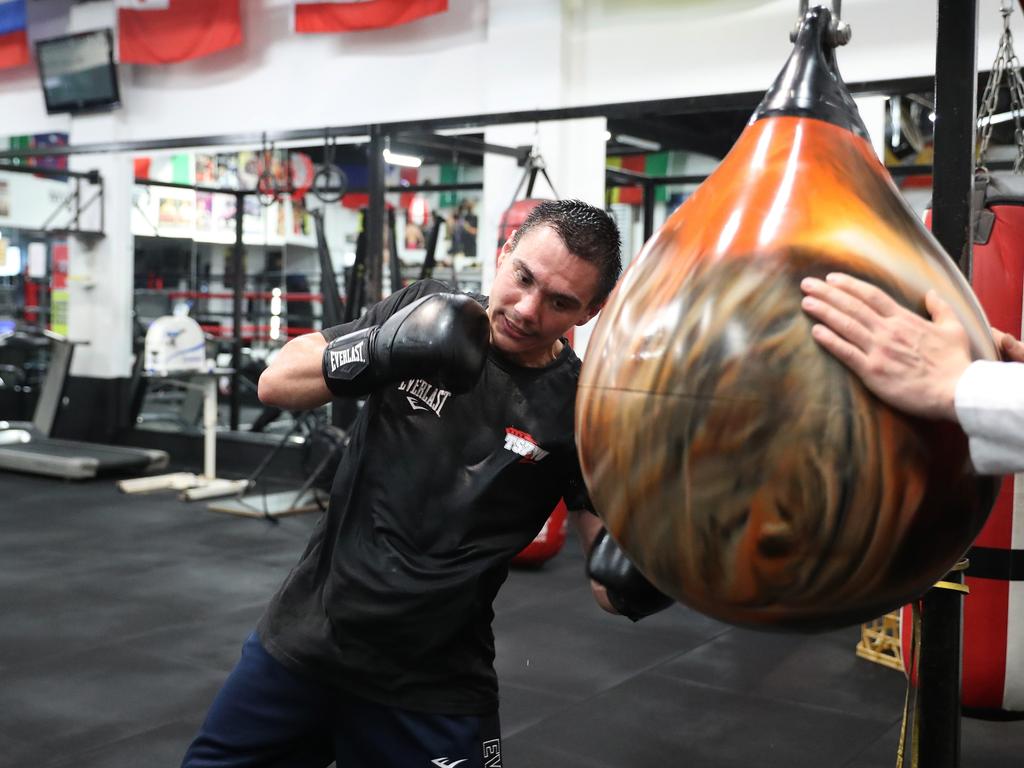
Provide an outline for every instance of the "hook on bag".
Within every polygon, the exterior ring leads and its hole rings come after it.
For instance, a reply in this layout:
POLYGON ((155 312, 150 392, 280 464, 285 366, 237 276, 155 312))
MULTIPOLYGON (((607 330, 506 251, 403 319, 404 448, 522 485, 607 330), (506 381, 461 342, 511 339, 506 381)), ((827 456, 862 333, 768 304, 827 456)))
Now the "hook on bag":
MULTIPOLYGON (((849 25, 843 21, 841 12, 842 0, 828 0, 828 2, 815 2, 813 7, 821 7, 829 10, 832 18, 827 39, 828 44, 834 48, 846 45, 852 39, 852 31, 849 25)), ((790 35, 791 42, 795 42, 800 29, 811 7, 810 0, 800 0, 799 7, 799 17, 790 35)))

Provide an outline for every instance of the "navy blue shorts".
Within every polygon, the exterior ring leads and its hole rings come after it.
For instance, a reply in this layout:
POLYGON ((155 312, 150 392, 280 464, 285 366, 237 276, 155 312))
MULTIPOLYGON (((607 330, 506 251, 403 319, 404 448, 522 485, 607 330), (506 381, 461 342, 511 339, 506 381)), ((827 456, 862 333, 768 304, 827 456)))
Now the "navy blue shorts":
POLYGON ((492 716, 450 716, 419 713, 379 705, 298 676, 276 661, 263 649, 255 633, 245 641, 240 660, 215 699, 206 718, 184 758, 182 768, 324 768, 336 760, 338 768, 501 768, 500 731, 497 713, 492 716))

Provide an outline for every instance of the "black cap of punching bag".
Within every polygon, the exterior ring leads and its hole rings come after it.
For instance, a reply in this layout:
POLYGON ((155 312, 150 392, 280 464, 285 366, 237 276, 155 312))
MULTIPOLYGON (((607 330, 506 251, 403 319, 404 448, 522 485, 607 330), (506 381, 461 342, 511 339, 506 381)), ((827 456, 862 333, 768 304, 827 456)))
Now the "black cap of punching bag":
POLYGON ((869 138, 855 103, 838 71, 831 31, 833 18, 830 10, 822 6, 815 6, 807 11, 799 25, 793 50, 785 65, 752 117, 750 123, 773 116, 792 116, 816 118, 842 127, 865 139, 869 138))

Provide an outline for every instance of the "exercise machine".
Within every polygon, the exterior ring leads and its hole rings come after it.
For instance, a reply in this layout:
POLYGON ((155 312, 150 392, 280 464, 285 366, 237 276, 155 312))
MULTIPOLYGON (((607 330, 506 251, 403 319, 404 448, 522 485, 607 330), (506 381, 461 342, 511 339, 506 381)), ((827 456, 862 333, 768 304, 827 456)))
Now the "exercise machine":
POLYGON ((43 329, 19 329, 0 337, 0 345, 31 344, 49 346, 49 361, 46 375, 42 383, 31 422, 0 422, 0 469, 76 480, 93 478, 99 475, 151 471, 165 467, 170 459, 165 451, 52 438, 51 432, 64 396, 65 387, 75 345, 62 336, 43 329))

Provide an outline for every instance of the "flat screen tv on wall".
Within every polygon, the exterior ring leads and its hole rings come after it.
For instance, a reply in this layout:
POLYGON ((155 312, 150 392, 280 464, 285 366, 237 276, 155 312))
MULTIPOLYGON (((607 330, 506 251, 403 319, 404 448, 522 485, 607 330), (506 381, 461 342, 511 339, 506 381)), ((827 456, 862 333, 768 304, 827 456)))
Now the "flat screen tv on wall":
POLYGON ((120 106, 117 68, 113 53, 113 36, 110 29, 100 29, 36 42, 36 57, 47 110, 49 114, 64 113, 76 114, 114 109, 120 106))

